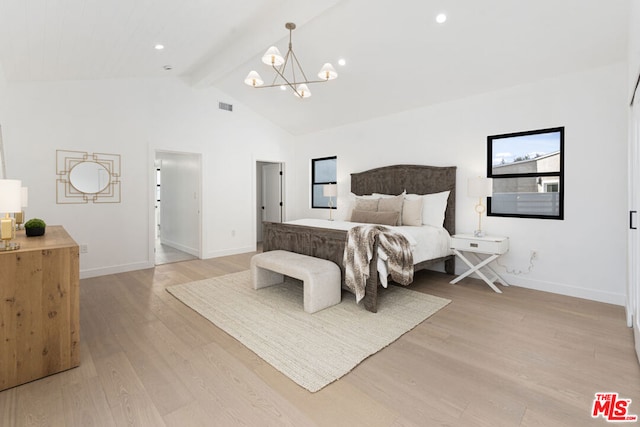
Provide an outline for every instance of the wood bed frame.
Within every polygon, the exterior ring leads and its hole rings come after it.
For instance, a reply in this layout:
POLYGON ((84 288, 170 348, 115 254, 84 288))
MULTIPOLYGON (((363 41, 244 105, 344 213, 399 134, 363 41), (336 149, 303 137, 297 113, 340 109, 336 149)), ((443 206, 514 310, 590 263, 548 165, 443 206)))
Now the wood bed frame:
MULTIPOLYGON (((351 192, 357 195, 377 193, 386 194, 400 194, 406 190, 407 194, 429 194, 450 190, 445 216, 444 226, 452 236, 455 232, 456 166, 444 167, 413 165, 393 165, 351 174, 351 192)), ((279 249, 303 254, 332 261, 340 267, 344 290, 344 275, 343 256, 347 233, 343 230, 336 230, 282 223, 263 222, 263 252, 279 249)), ((379 281, 377 270, 377 251, 374 244, 374 257, 370 264, 370 272, 365 291, 364 304, 367 311, 377 312, 377 296, 379 281)), ((428 260, 414 265, 414 271, 424 269, 436 263, 444 261, 445 271, 451 275, 455 271, 455 257, 451 256, 428 260)))

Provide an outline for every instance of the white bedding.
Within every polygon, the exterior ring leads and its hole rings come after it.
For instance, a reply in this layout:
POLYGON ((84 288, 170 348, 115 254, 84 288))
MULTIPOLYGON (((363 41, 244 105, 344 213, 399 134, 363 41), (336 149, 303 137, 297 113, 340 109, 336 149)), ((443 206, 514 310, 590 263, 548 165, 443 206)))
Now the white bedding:
MULTIPOLYGON (((415 264, 428 260, 447 256, 452 254, 450 247, 450 236, 448 232, 444 227, 440 227, 428 225, 424 225, 419 227, 413 226, 390 226, 390 228, 404 235, 410 243, 413 255, 413 260, 415 264)), ((288 224, 293 224, 314 227, 334 229, 347 231, 353 227, 366 224, 354 222, 342 221, 331 221, 320 219, 301 219, 299 220, 287 221, 288 224)), ((384 251, 378 250, 379 259, 377 269, 380 274, 381 284, 386 288, 388 272, 386 262, 387 257, 384 251)))

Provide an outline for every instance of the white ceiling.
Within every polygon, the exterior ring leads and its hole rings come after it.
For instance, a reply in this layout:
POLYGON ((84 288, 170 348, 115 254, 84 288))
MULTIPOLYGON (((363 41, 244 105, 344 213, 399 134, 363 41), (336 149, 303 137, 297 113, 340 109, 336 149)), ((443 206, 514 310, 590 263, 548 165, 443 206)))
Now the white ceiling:
POLYGON ((392 113, 626 60, 629 0, 375 0, 234 0, 0 0, 0 62, 8 81, 38 81, 180 76, 196 87, 215 86, 232 98, 297 135, 392 113), (260 55, 273 43, 285 52, 289 34, 283 25, 290 20, 299 26, 293 33, 293 47, 308 77, 314 77, 324 62, 332 62, 341 76, 335 81, 310 86, 314 96, 303 101, 276 88, 255 90, 242 83, 248 71, 256 68, 267 82, 272 71, 260 62, 260 55), (435 23, 435 15, 445 11, 449 18, 443 25, 435 23), (167 46, 162 52, 152 48, 157 42, 167 46), (348 61, 345 67, 336 66, 340 57, 348 61))

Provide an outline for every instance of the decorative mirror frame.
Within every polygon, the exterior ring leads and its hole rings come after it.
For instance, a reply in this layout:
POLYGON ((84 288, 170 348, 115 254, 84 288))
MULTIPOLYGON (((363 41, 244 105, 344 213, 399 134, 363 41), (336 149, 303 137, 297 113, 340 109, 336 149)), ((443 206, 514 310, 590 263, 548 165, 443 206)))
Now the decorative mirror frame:
POLYGON ((120 155, 103 153, 91 153, 80 151, 56 150, 56 200, 57 204, 85 204, 89 202, 98 203, 121 203, 121 159, 120 155), (102 191, 95 193, 84 193, 78 190, 71 184, 70 177, 71 170, 77 165, 83 162, 93 162, 97 163, 106 169, 109 175, 109 183, 102 191))

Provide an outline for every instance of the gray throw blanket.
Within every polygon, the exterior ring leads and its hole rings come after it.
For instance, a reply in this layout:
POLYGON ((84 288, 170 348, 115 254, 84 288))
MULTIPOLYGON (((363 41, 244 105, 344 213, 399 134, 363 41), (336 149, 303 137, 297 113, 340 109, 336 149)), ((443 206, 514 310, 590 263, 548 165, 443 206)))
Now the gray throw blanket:
POLYGON ((345 284, 356 296, 356 301, 359 302, 365 295, 366 280, 369 276, 369 265, 373 255, 373 248, 376 237, 378 237, 378 247, 386 254, 388 271, 393 281, 406 286, 413 281, 413 258, 409 243, 405 236, 389 228, 379 225, 363 225, 351 228, 348 232, 346 245, 343 257, 343 262, 345 269, 345 284))

